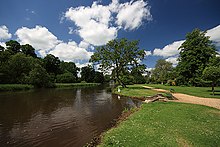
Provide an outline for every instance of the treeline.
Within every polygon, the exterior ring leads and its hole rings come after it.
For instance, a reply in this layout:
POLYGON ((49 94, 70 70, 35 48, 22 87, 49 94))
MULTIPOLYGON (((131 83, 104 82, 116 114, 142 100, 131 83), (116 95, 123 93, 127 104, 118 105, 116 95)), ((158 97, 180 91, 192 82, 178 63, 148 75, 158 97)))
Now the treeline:
POLYGON ((197 86, 208 86, 212 85, 213 89, 220 81, 220 58, 217 52, 216 48, 210 40, 208 36, 206 36, 206 32, 200 31, 199 29, 194 29, 191 33, 187 33, 185 42, 179 48, 180 52, 180 56, 178 58, 178 63, 176 67, 173 67, 171 63, 166 61, 162 59, 158 60, 156 64, 155 69, 150 72, 146 78, 147 83, 160 83, 170 85, 174 85, 197 86))
POLYGON ((6 48, 0 45, 0 84, 31 84, 37 87, 53 87, 56 85, 53 83, 75 83, 83 81, 88 82, 103 83, 105 79, 103 73, 94 70, 92 66, 81 67, 81 77, 77 77, 80 70, 73 62, 66 62, 62 61, 57 57, 53 55, 49 54, 42 58, 37 57, 35 50, 30 44, 20 45, 17 41, 12 40, 5 42, 6 48))

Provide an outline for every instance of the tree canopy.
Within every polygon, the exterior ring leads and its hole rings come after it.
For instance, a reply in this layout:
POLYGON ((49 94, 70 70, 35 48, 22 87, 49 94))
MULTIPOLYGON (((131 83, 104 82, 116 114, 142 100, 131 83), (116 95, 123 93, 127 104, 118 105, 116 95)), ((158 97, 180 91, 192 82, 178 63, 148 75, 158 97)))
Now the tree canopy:
POLYGON ((169 62, 163 59, 159 59, 158 61, 157 59, 157 62, 155 66, 155 68, 152 72, 152 78, 153 78, 155 82, 159 83, 159 82, 163 84, 167 82, 169 79, 170 81, 170 75, 173 70, 173 68, 172 63, 169 62))
POLYGON ((138 45, 140 41, 129 41, 126 39, 114 39, 116 40, 109 41, 106 45, 96 48, 96 52, 91 56, 90 62, 92 62, 95 64, 100 64, 100 68, 103 72, 107 72, 111 71, 111 73, 112 77, 118 81, 123 87, 126 87, 125 83, 123 82, 122 77, 123 76, 128 72, 126 71, 132 70, 135 66, 136 68, 141 65, 140 64, 140 60, 144 59, 145 54, 144 50, 139 49, 138 45))
POLYGON ((199 30, 200 29, 195 29, 191 33, 187 33, 185 42, 180 46, 179 51, 180 49, 180 54, 179 59, 178 57, 179 62, 177 66, 177 71, 179 75, 178 79, 178 83, 180 84, 184 84, 189 83, 192 85, 197 86, 200 81, 202 73, 205 68, 208 64, 211 58, 214 58, 216 54, 216 49, 215 47, 209 39, 209 37, 205 35, 207 33, 199 30))

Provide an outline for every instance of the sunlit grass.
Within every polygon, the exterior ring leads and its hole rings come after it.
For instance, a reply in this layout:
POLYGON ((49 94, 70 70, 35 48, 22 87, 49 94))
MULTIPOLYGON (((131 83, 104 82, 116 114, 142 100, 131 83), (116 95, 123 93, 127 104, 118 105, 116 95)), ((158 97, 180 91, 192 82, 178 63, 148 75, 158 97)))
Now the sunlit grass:
POLYGON ((142 97, 152 96, 158 93, 159 92, 157 92, 153 90, 147 89, 143 87, 142 86, 144 85, 137 84, 135 85, 127 85, 127 88, 122 88, 121 86, 117 87, 114 91, 114 93, 119 94, 124 96, 139 97, 141 98, 142 97), (118 92, 118 87, 120 90, 120 92, 118 92))
POLYGON ((199 105, 178 103, 170 102, 163 103, 157 102, 158 103, 143 104, 140 110, 131 115, 128 119, 120 123, 119 126, 108 131, 103 135, 102 142, 100 146, 128 146, 126 147, 133 146, 174 146, 172 147, 181 146, 219 146, 220 142, 220 110, 204 106, 199 105))
POLYGON ((34 88, 32 85, 24 84, 0 84, 0 91, 11 91, 24 90, 28 90, 34 88))

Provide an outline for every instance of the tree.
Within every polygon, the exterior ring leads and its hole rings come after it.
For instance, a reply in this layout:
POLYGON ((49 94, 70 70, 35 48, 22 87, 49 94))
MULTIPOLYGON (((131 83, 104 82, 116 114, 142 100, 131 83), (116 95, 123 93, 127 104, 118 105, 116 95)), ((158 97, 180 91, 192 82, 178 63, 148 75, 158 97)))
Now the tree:
POLYGON ((103 73, 101 72, 95 71, 94 82, 97 83, 104 83, 105 79, 103 73))
POLYGON ((208 64, 210 59, 216 56, 216 49, 212 43, 209 39, 211 37, 205 36, 206 32, 203 32, 198 29, 194 29, 191 33, 187 33, 185 42, 180 46, 180 54, 179 59, 178 57, 179 62, 176 68, 179 75, 178 79, 179 83, 184 84, 189 83, 195 86, 199 84, 202 74, 203 71, 208 64))
POLYGON ((204 79, 212 81, 212 90, 214 96, 214 87, 216 86, 216 82, 220 79, 220 67, 210 66, 211 67, 206 67, 203 72, 203 77, 204 79))
POLYGON ((39 88, 42 87, 49 87, 53 84, 51 84, 49 75, 46 71, 42 66, 38 64, 31 72, 30 70, 29 77, 30 84, 34 85, 34 86, 39 88))
POLYGON ((8 74, 9 74, 11 83, 22 83, 25 77, 26 76, 27 76, 33 67, 33 66, 35 63, 35 62, 34 58, 30 57, 28 57, 24 54, 22 53, 18 53, 14 55, 13 55, 8 62, 8 66, 9 70, 10 70, 8 74))
POLYGON ((35 58, 37 57, 37 56, 35 52, 35 50, 31 45, 27 44, 23 45, 21 45, 21 49, 22 53, 25 53, 23 54, 31 56, 35 58))
POLYGON ((75 83, 77 79, 76 78, 71 72, 67 72, 62 74, 57 75, 56 80, 57 78, 56 82, 59 83, 75 83))
POLYGON ((104 72, 108 71, 112 71, 111 74, 123 87, 126 87, 126 84, 122 81, 122 77, 128 70, 132 70, 132 68, 137 67, 140 65, 140 61, 144 58, 145 54, 144 50, 139 49, 138 45, 140 41, 129 41, 126 39, 117 39, 110 41, 105 45, 97 48, 95 53, 91 56, 90 62, 92 62, 95 64, 100 64, 100 69, 104 72))
POLYGON ((94 82, 95 72, 94 68, 91 67, 93 66, 87 65, 89 66, 82 67, 81 70, 81 81, 92 82, 94 82))
POLYGON ((62 61, 60 64, 61 73, 65 73, 68 72, 72 73, 75 78, 77 79, 78 77, 77 78, 77 74, 79 70, 79 69, 80 68, 76 67, 75 63, 71 62, 66 62, 62 61))
POLYGON ((55 55, 49 54, 43 59, 44 65, 44 66, 46 70, 49 74, 52 74, 57 75, 60 71, 60 62, 59 58, 54 56, 55 55))
POLYGON ((17 41, 11 40, 5 43, 6 44, 6 48, 13 54, 15 54, 19 52, 20 52, 21 46, 17 41))
POLYGON ((142 84, 146 83, 146 81, 143 75, 142 76, 143 72, 140 71, 142 70, 135 68, 133 68, 131 72, 131 74, 133 77, 134 81, 132 81, 136 84, 142 84))
POLYGON ((155 81, 158 82, 162 83, 163 84, 167 82, 169 79, 170 81, 170 75, 173 69, 172 64, 173 63, 167 62, 167 61, 163 59, 159 59, 158 61, 157 59, 157 62, 155 66, 155 68, 152 72, 152 79, 153 77, 155 81))

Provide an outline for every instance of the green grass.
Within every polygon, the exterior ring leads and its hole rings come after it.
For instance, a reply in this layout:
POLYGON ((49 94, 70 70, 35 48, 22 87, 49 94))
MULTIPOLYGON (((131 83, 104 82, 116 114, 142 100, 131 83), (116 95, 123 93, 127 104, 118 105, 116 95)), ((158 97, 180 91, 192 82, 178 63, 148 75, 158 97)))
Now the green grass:
POLYGON ((124 96, 137 97, 141 97, 139 98, 143 97, 152 96, 158 93, 158 92, 148 89, 141 87, 144 85, 138 84, 134 85, 127 85, 127 88, 122 88, 120 85, 119 87, 121 91, 120 92, 116 91, 118 90, 118 86, 114 91, 115 94, 119 94, 124 96))
POLYGON ((86 87, 91 87, 100 85, 100 83, 56 83, 55 86, 56 84, 56 88, 71 88, 86 87))
POLYGON ((134 113, 126 120, 120 123, 117 127, 110 130, 103 134, 102 142, 100 145, 101 147, 112 146, 118 147, 119 146, 127 146, 125 147, 134 146, 142 147, 153 146, 167 146, 171 147, 182 146, 194 146, 207 147, 216 146, 216 147, 220 145, 220 110, 212 108, 205 106, 190 104, 167 102, 166 103, 156 102, 157 103, 143 104, 140 110, 134 113))
POLYGON ((23 84, 0 84, 0 91, 11 91, 26 90, 27 90, 35 88, 31 85, 23 84))
POLYGON ((168 90, 173 89, 176 91, 174 92, 182 93, 195 96, 209 98, 220 98, 220 87, 215 87, 215 95, 212 95, 211 87, 189 87, 173 86, 167 86, 159 84, 148 84, 145 86, 149 86, 151 87, 163 89, 168 90))

